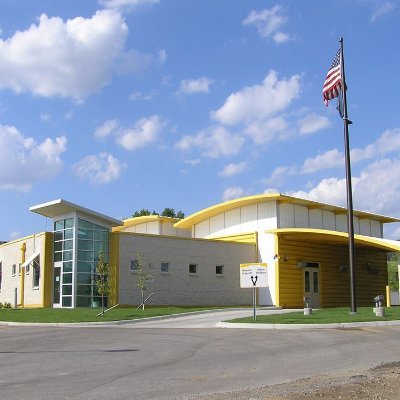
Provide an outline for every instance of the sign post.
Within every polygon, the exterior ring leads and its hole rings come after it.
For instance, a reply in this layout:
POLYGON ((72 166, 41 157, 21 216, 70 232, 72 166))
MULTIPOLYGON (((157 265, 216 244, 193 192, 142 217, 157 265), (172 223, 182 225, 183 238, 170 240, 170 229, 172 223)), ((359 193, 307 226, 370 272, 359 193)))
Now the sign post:
POLYGON ((267 264, 265 263, 254 263, 250 264, 240 264, 240 288, 253 288, 253 321, 256 321, 256 291, 257 287, 268 287, 267 264))

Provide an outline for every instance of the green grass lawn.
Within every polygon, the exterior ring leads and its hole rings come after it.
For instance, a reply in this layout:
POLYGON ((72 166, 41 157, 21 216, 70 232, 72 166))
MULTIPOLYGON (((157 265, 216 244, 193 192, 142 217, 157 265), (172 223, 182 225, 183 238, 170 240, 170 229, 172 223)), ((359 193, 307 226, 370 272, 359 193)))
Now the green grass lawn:
POLYGON ((298 312, 260 316, 257 316, 257 320, 254 322, 252 317, 243 318, 231 320, 225 322, 246 323, 266 323, 270 324, 274 323, 279 324, 315 324, 336 323, 382 321, 400 320, 400 307, 395 307, 385 308, 385 317, 376 317, 371 307, 358 307, 356 315, 350 315, 350 308, 333 308, 317 310, 313 310, 312 315, 305 316, 302 310, 298 312))
POLYGON ((24 322, 56 323, 91 322, 113 321, 120 320, 129 320, 167 315, 221 308, 222 307, 146 307, 144 311, 142 309, 136 310, 136 308, 116 308, 109 311, 102 316, 97 317, 96 315, 101 312, 101 308, 87 308, 65 309, 48 308, 38 309, 0 309, 0 321, 24 322))

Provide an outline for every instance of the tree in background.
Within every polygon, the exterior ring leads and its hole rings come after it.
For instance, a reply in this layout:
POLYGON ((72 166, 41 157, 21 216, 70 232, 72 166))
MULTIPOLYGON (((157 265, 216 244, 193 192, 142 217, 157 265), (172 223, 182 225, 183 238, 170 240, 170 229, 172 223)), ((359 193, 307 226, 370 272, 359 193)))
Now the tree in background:
POLYGON ((136 254, 136 258, 135 262, 137 274, 137 285, 141 291, 141 295, 142 303, 141 301, 142 309, 143 311, 145 308, 145 303, 144 294, 147 288, 147 282, 153 278, 151 274, 148 274, 144 271, 143 266, 143 256, 142 252, 137 252, 136 254))
POLYGON ((132 215, 132 217, 137 217, 153 215, 160 215, 164 217, 178 218, 181 219, 185 218, 185 214, 181 211, 175 212, 174 208, 166 208, 162 211, 161 215, 155 211, 150 212, 148 209, 143 209, 139 211, 135 211, 132 215))
POLYGON ((396 291, 400 290, 399 289, 399 281, 398 270, 398 266, 400 263, 400 253, 394 253, 396 252, 392 253, 388 253, 388 259, 387 263, 388 267, 388 284, 391 290, 396 291))
POLYGON ((135 211, 133 215, 131 216, 134 217, 146 216, 153 215, 159 215, 155 211, 151 212, 147 209, 143 209, 139 211, 135 211))
POLYGON ((104 297, 107 297, 110 293, 111 289, 110 282, 110 268, 109 263, 106 263, 104 259, 104 252, 100 251, 99 254, 99 260, 97 264, 96 270, 97 276, 96 283, 97 291, 101 296, 102 312, 102 316, 104 316, 104 297))

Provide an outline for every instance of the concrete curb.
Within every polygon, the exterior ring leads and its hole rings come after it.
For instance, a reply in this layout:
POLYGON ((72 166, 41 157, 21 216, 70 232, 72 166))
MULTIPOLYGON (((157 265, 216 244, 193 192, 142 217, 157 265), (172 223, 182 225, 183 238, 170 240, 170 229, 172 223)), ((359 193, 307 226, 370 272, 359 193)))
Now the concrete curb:
MULTIPOLYGON (((222 308, 212 310, 196 311, 166 315, 157 316, 137 319, 127 320, 104 321, 88 322, 55 323, 45 323, 2 321, 0 321, 0 326, 14 326, 37 327, 115 327, 121 325, 134 324, 146 322, 173 319, 181 317, 213 313, 223 312, 225 311, 252 310, 252 308, 231 308, 227 309, 222 308)), ((281 310, 281 307, 264 307, 259 309, 276 310, 281 310)))
POLYGON ((369 327, 396 326, 400 326, 400 321, 396 320, 397 321, 380 321, 348 323, 315 324, 273 324, 251 323, 236 323, 220 322, 215 325, 219 328, 234 329, 262 329, 267 330, 278 329, 282 330, 305 329, 343 329, 356 328, 369 327))

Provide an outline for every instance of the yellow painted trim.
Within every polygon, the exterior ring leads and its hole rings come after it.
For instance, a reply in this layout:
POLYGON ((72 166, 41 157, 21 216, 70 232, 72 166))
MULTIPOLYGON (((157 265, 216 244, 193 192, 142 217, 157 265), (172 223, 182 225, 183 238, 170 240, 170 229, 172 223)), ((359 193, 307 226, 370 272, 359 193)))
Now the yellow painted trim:
POLYGON ((25 308, 31 308, 29 309, 34 308, 42 308, 42 305, 40 304, 28 304, 23 307, 25 308))
POLYGON ((41 307, 48 308, 52 307, 52 300, 53 278, 53 234, 49 232, 46 232, 45 239, 43 243, 42 251, 41 255, 42 279, 42 303, 41 307))
MULTIPOLYGON (((346 208, 332 205, 284 195, 277 193, 271 193, 267 194, 263 194, 245 197, 232 200, 212 206, 197 212, 176 223, 175 228, 191 228, 193 225, 219 214, 240 207, 267 201, 274 200, 280 203, 289 203, 314 207, 318 206, 325 210, 329 210, 335 212, 346 212, 346 208)), ((383 222, 400 222, 400 219, 354 210, 353 214, 355 216, 373 219, 383 222)))
POLYGON ((268 264, 266 263, 262 263, 254 262, 252 263, 248 263, 240 264, 240 268, 245 268, 249 266, 261 266, 268 267, 268 264))
MULTIPOLYGON (((266 231, 266 233, 273 233, 282 236, 286 239, 301 240, 315 240, 336 243, 346 243, 348 240, 348 234, 345 232, 317 229, 305 228, 285 228, 281 229, 275 229, 266 231)), ((354 234, 355 244, 364 245, 389 251, 400 251, 400 242, 392 241, 385 239, 354 234)))
MULTIPOLYGON (((280 272, 279 259, 275 261, 275 306, 280 306, 280 275, 279 277, 280 272)), ((279 256, 279 239, 278 235, 275 235, 275 253, 273 254, 278 254, 279 256)))
POLYGON ((120 243, 119 238, 120 240, 120 233, 112 233, 110 236, 110 279, 111 289, 109 299, 109 306, 113 306, 119 303, 119 270, 120 266, 119 263, 120 243))
POLYGON ((34 234, 17 239, 10 241, 7 242, 0 245, 0 249, 1 247, 5 247, 9 245, 10 245, 23 241, 28 240, 33 238, 38 237, 47 233, 48 232, 39 232, 41 233, 34 234))
POLYGON ((391 303, 390 290, 390 286, 387 285, 386 288, 386 293, 387 307, 391 307, 391 303))
POLYGON ((141 236, 145 237, 162 238, 180 240, 202 241, 209 242, 221 242, 223 241, 228 243, 232 243, 240 245, 247 245, 250 243, 245 243, 236 241, 228 240, 221 240, 218 238, 195 238, 189 237, 171 236, 167 235, 149 234, 144 233, 126 232, 112 232, 114 233, 122 235, 141 236))
POLYGON ((215 237, 211 238, 212 239, 220 241, 230 241, 243 243, 256 244, 257 242, 256 232, 250 232, 248 233, 239 234, 235 235, 231 235, 215 237))
POLYGON ((157 215, 150 215, 148 216, 134 217, 126 219, 123 220, 123 225, 121 226, 114 227, 112 228, 112 232, 117 232, 122 231, 127 228, 130 227, 149 222, 171 223, 175 223, 181 220, 178 218, 165 217, 157 215))

